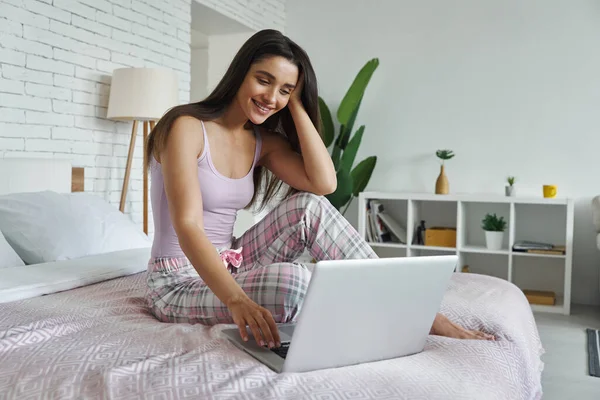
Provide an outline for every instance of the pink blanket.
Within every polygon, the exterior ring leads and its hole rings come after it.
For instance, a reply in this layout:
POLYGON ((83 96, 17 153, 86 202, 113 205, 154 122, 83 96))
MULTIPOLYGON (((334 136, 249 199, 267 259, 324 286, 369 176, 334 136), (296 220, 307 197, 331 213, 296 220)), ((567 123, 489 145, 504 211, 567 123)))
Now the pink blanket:
POLYGON ((135 399, 149 398, 164 399, 187 398, 220 399, 328 399, 349 398, 372 399, 541 399, 542 349, 532 312, 524 296, 515 286, 499 279, 473 274, 454 274, 441 310, 452 319, 470 328, 481 328, 498 336, 498 342, 456 340, 430 336, 424 352, 413 356, 348 367, 301 374, 277 374, 233 346, 219 333, 223 326, 211 327, 159 323, 149 314, 143 301, 144 273, 54 294, 0 305, 0 399, 46 398, 135 399))

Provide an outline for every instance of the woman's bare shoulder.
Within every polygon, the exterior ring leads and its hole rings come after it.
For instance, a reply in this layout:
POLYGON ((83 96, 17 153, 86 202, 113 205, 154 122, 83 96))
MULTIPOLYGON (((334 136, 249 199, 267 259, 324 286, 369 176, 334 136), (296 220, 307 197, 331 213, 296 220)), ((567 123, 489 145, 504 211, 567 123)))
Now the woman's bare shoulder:
POLYGON ((202 153, 204 143, 202 122, 197 118, 190 116, 180 116, 175 120, 170 128, 167 147, 170 147, 176 149, 188 149, 192 148, 198 156, 202 153))
POLYGON ((202 131, 202 121, 192 116, 187 115, 183 115, 178 117, 173 121, 173 125, 171 127, 171 132, 177 132, 182 131, 187 132, 192 131, 197 133, 202 131))

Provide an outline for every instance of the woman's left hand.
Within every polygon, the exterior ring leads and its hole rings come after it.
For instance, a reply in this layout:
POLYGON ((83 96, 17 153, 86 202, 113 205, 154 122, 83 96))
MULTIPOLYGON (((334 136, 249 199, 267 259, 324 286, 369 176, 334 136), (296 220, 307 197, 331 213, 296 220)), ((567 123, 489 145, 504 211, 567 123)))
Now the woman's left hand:
POLYGON ((494 336, 480 331, 472 330, 468 330, 452 322, 446 317, 439 313, 436 316, 429 334, 453 338, 462 339, 485 340, 495 340, 494 336))

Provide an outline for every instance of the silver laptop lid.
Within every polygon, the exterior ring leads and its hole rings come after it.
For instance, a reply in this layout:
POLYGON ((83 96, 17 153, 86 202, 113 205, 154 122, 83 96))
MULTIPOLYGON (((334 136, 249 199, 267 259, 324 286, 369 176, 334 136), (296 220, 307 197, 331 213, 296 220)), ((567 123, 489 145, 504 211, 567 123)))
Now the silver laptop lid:
POLYGON ((452 274, 457 264, 457 256, 414 257, 320 261, 315 267, 304 303, 298 317, 296 327, 283 371, 296 372, 349 365, 404 356, 422 351, 428 334, 452 274))

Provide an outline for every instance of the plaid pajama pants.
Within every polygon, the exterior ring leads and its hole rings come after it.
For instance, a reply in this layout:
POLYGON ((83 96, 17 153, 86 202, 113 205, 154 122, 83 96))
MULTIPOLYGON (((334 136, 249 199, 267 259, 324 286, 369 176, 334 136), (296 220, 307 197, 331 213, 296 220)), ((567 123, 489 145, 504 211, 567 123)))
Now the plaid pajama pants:
MULTIPOLYGON (((239 238, 233 240, 232 248, 242 247, 243 263, 235 270, 230 264, 229 269, 237 282, 251 299, 271 312, 276 322, 281 323, 293 321, 300 310, 310 279, 310 272, 304 265, 293 263, 306 249, 316 260, 376 258, 376 254, 347 221, 324 197, 301 191, 285 200, 239 238)), ((187 258, 157 258, 149 261, 147 277, 147 301, 151 311, 160 321, 194 323, 209 325, 220 323, 233 323, 229 310, 212 292, 202 280, 187 258)))

